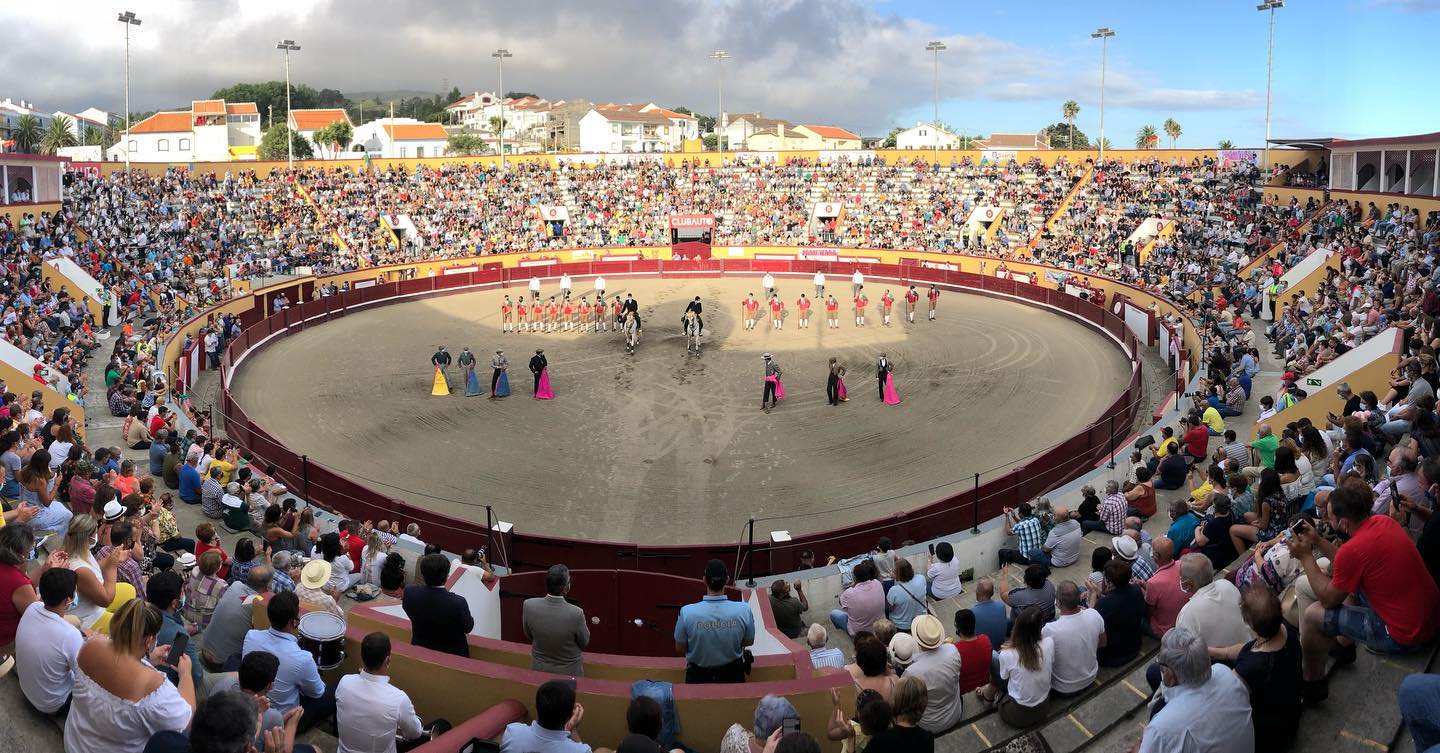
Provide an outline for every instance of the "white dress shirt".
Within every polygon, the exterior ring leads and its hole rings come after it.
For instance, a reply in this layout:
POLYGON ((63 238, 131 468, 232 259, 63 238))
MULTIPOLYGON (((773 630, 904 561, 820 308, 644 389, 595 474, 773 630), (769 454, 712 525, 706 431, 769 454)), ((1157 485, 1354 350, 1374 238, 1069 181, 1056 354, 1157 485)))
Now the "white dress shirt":
POLYGON ((83 643, 83 634, 38 600, 28 606, 18 625, 15 644, 15 667, 22 691, 32 706, 45 713, 55 713, 70 697, 74 679, 75 660, 83 643))
POLYGON ((383 675, 373 675, 363 671, 343 677, 336 687, 336 720, 339 733, 338 753, 396 753, 396 732, 405 739, 416 739, 423 733, 422 724, 414 709, 413 703, 406 693, 390 684, 390 677, 383 675))

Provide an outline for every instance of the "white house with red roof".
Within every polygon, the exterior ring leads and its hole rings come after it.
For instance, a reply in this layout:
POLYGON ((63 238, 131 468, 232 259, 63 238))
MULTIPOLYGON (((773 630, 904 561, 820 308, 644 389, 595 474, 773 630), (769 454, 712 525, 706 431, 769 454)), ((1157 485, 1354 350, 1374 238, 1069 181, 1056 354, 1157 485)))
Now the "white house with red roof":
POLYGON ((499 101, 499 97, 493 92, 475 92, 447 105, 445 109, 453 117, 453 124, 476 130, 489 130, 488 120, 485 114, 485 109, 499 101))
POLYGON ((652 103, 642 104, 601 103, 594 106, 579 121, 579 148, 581 152, 603 153, 618 152, 673 152, 681 150, 686 138, 698 138, 698 121, 694 117, 662 108, 652 103))
POLYGON ((441 124, 424 122, 411 118, 383 118, 356 127, 351 149, 368 155, 373 158, 444 157, 447 151, 448 134, 441 124))
POLYGON ((256 159, 256 151, 261 140, 260 117, 255 103, 228 103, 223 100, 195 100, 188 111, 162 111, 131 125, 128 133, 107 151, 107 158, 113 161, 123 161, 128 150, 131 162, 218 162, 256 159))
POLYGON ((316 132, 337 122, 343 122, 350 125, 353 133, 354 125, 344 108, 320 108, 316 109, 292 109, 287 116, 287 123, 290 128, 310 142, 317 155, 329 154, 335 147, 317 144, 314 137, 316 132))

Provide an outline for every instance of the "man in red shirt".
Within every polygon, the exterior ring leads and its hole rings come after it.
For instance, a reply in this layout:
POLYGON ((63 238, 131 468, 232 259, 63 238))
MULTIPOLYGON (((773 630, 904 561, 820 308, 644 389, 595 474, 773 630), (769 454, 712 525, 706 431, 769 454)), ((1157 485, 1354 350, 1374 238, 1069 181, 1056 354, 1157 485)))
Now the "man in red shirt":
POLYGON ((927 293, 928 305, 928 319, 933 322, 936 317, 936 306, 940 294, 936 286, 932 285, 927 293))
POLYGON ((1208 429, 1197 415, 1193 414, 1180 420, 1184 430, 1182 438, 1185 448, 1186 458, 1192 472, 1203 472, 1204 464, 1207 457, 1210 434, 1208 429))
POLYGON ((1326 664, 1333 652, 1336 668, 1355 662, 1356 641, 1374 652, 1397 654, 1418 651, 1434 637, 1440 624, 1440 591, 1413 542, 1402 527, 1387 515, 1373 515, 1373 490, 1361 480, 1351 478, 1330 494, 1327 508, 1332 524, 1351 539, 1337 546, 1320 537, 1312 524, 1294 531, 1289 550, 1302 564, 1315 600, 1304 609, 1301 622, 1301 640, 1305 703, 1310 706, 1327 698, 1326 664), (1328 576, 1316 562, 1317 554, 1331 558, 1333 571, 1328 576))
POLYGON ((756 313, 759 308, 759 303, 754 297, 752 292, 742 302, 742 317, 744 321, 746 330, 753 330, 757 318, 756 313))
POLYGON ((783 328, 784 312, 784 305, 777 295, 772 295, 769 304, 774 329, 779 330, 783 328))
POLYGON ((345 548, 354 566, 351 572, 356 573, 362 572, 361 565, 361 556, 365 544, 364 540, 366 531, 362 531, 361 524, 353 520, 346 520, 341 523, 339 536, 342 544, 345 548))
POLYGON ((167 429, 173 432, 175 419, 170 413, 168 407, 162 405, 157 407, 155 415, 152 416, 147 427, 151 436, 158 436, 158 432, 162 429, 167 429))
POLYGON ((833 294, 825 301, 825 309, 827 313, 827 328, 838 328, 838 311, 839 305, 838 301, 833 294))
POLYGON ((914 324, 914 319, 915 309, 919 299, 919 295, 914 285, 911 285, 903 297, 906 305, 906 314, 908 322, 914 324))

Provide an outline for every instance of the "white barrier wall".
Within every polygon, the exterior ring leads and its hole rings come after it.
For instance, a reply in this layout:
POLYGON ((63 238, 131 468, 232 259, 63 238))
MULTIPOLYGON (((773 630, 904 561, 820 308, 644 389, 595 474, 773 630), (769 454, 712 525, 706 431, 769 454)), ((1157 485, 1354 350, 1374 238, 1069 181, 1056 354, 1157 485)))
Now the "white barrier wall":
MULTIPOLYGON (((70 392, 68 379, 57 370, 52 368, 6 340, 0 339, 0 360, 27 375, 33 374, 35 365, 41 365, 48 369, 47 380, 52 377, 58 378, 58 391, 63 395, 70 392)), ((39 386, 37 382, 28 387, 22 384, 8 385, 11 390, 23 397, 29 396, 30 390, 39 386)))

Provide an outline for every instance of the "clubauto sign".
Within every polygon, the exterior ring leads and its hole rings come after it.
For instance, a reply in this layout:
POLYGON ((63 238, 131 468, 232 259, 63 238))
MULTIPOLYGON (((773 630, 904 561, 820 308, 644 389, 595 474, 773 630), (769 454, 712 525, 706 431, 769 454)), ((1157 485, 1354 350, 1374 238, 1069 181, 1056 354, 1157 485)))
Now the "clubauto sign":
POLYGON ((713 229, 715 225, 715 219, 713 215, 707 214, 673 214, 668 217, 671 229, 713 229))

